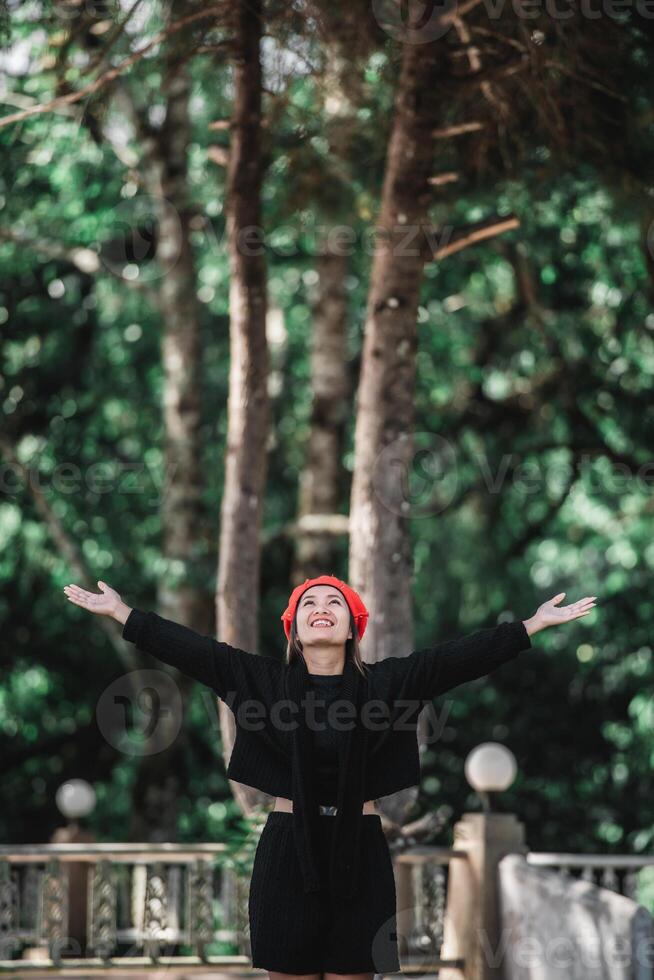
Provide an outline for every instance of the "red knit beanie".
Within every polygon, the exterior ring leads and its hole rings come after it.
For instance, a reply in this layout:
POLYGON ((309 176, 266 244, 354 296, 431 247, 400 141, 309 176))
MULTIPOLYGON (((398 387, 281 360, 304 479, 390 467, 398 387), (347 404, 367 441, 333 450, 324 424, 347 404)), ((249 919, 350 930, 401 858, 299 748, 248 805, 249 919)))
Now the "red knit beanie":
POLYGON ((297 586, 290 595, 288 606, 280 618, 282 619, 286 637, 290 639, 290 630, 297 606, 302 594, 313 585, 332 585, 341 592, 346 600, 355 622, 359 638, 361 639, 365 631, 369 614, 363 602, 357 592, 350 588, 346 583, 331 575, 323 575, 312 579, 306 579, 302 584, 297 586))

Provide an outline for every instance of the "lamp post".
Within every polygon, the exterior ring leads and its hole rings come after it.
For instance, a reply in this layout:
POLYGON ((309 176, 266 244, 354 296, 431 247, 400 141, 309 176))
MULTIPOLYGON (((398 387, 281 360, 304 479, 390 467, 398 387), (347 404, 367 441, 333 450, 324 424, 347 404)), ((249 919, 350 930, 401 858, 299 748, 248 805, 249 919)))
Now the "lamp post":
MULTIPOLYGON (((51 843, 94 843, 94 837, 79 821, 86 817, 93 811, 96 801, 96 795, 92 786, 84 779, 71 779, 60 785, 55 796, 56 806, 69 823, 56 829, 51 838, 51 843)), ((88 862, 66 862, 68 877, 68 939, 79 947, 79 955, 84 955, 87 931, 87 886, 89 870, 88 862)), ((71 950, 71 955, 76 955, 75 951, 71 950)))
POLYGON ((441 957, 448 960, 465 960, 464 970, 448 966, 440 971, 441 980, 501 980, 504 972, 500 953, 501 925, 499 904, 498 863, 508 853, 526 853, 524 827, 514 814, 496 812, 495 797, 510 787, 515 779, 517 768, 515 757, 509 749, 499 743, 487 742, 474 747, 466 759, 464 769, 467 780, 480 797, 482 811, 465 813, 454 827, 453 850, 466 852, 464 857, 451 860, 448 880, 444 935, 441 957))
POLYGON ((467 781, 477 792, 481 799, 483 812, 489 813, 495 809, 493 805, 494 801, 492 794, 505 791, 514 782, 517 771, 516 759, 512 752, 500 743, 492 742, 486 742, 477 746, 469 754, 465 761, 464 770, 467 781))

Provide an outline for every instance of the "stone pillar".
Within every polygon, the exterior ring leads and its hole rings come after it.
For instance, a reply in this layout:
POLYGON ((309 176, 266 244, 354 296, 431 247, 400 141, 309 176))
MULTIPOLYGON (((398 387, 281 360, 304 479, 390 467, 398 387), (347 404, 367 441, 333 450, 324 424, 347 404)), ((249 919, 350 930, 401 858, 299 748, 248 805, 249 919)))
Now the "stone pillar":
POLYGON ((454 827, 453 849, 465 852, 467 857, 452 858, 449 869, 443 945, 440 958, 447 960, 464 959, 464 968, 444 967, 440 972, 440 980, 502 980, 505 951, 501 945, 501 928, 499 899, 498 866, 500 860, 508 853, 526 854, 528 850, 525 842, 524 825, 512 813, 465 813, 454 827))
MULTIPOLYGON (((85 861, 62 862, 68 878, 68 916, 67 943, 62 952, 62 956, 84 956, 86 948, 87 934, 87 900, 88 880, 90 865, 85 861)), ((65 844, 70 843, 94 843, 95 839, 91 832, 74 822, 55 829, 50 839, 51 843, 65 844)))

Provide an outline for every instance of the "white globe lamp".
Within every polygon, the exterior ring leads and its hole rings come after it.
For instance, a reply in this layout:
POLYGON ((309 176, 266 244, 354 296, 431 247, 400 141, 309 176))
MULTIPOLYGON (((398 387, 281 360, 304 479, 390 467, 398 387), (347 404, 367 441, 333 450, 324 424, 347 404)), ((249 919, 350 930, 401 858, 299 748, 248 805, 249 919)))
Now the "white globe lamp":
POLYGON ((485 812, 490 812, 491 808, 491 794, 504 791, 514 782, 517 771, 517 765, 515 757, 511 751, 500 743, 492 742, 485 742, 475 747, 466 758, 464 770, 466 778, 471 786, 479 795, 482 801, 482 807, 485 812))
POLYGON ((94 808, 96 801, 96 795, 94 789, 85 779, 71 779, 60 785, 56 792, 55 799, 56 804, 63 816, 70 820, 74 820, 88 815, 94 808))

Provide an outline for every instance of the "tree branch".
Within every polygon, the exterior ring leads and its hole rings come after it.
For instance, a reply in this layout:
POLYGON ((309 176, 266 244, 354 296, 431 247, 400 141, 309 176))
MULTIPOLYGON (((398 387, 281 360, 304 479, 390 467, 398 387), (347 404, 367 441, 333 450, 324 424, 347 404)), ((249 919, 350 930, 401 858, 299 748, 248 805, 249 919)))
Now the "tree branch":
POLYGON ((577 72, 558 61, 549 59, 544 62, 545 66, 558 70, 577 81, 596 89, 613 98, 626 104, 629 104, 629 98, 604 85, 598 81, 587 77, 577 72))
POLYGON ((12 242, 19 245, 27 247, 41 253, 47 258, 67 260, 86 275, 92 275, 98 272, 100 268, 100 262, 98 254, 92 249, 85 247, 69 247, 60 242, 30 236, 19 230, 4 227, 0 227, 0 240, 12 242))
POLYGON ((432 137, 436 139, 448 138, 469 133, 478 131, 487 127, 484 123, 477 121, 471 121, 458 124, 454 124, 443 128, 439 128, 432 130, 432 137))
POLYGON ((229 149, 219 145, 210 145, 207 149, 207 158, 217 165, 223 167, 227 167, 229 162, 229 149))
POLYGON ((200 11, 195 12, 175 22, 160 32, 140 49, 125 59, 118 65, 102 74, 101 76, 78 91, 61 96, 42 104, 37 105, 23 111, 0 118, 0 129, 26 118, 45 113, 64 105, 68 105, 78 102, 86 96, 94 93, 107 84, 115 79, 146 55, 151 49, 169 37, 175 34, 191 23, 224 12, 224 4, 213 4, 200 11))
POLYGON ((433 176, 428 179, 428 183, 432 186, 440 186, 455 182, 460 179, 460 174, 452 171, 450 172, 446 172, 433 176))
POLYGON ((107 63, 108 56, 112 48, 125 31, 128 24, 143 1, 144 0, 134 0, 130 9, 126 12, 125 16, 114 25, 113 29, 104 41, 102 50, 98 57, 90 62, 82 72, 82 74, 90 74, 94 72, 103 65, 107 63))
POLYGON ((514 216, 501 219, 495 218, 466 226, 455 231, 453 240, 435 250, 432 256, 433 260, 441 259, 473 245, 520 227, 520 220, 514 216))
POLYGON ((316 514, 304 514, 296 521, 292 521, 277 527, 266 529, 262 532, 263 544, 267 545, 280 538, 295 539, 298 534, 314 534, 338 536, 346 536, 349 532, 349 515, 337 514, 318 513, 316 514))
MULTIPOLYGON (((30 236, 17 229, 11 229, 0 226, 0 241, 10 241, 16 244, 32 249, 48 258, 71 262, 83 275, 93 276, 100 272, 103 267, 97 252, 85 246, 68 246, 63 243, 48 239, 30 236)), ((109 265, 105 264, 106 270, 123 284, 145 296, 155 309, 159 310, 159 299, 158 294, 149 283, 125 279, 116 273, 109 265)))
POLYGON ((527 54, 520 57, 509 61, 504 64, 495 66, 472 73, 462 78, 460 82, 460 92, 465 93, 468 91, 472 91, 481 85, 487 82, 493 82, 516 74, 526 69, 531 65, 527 54))

